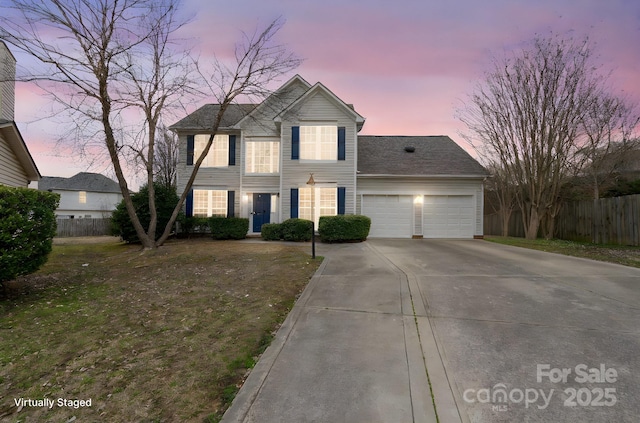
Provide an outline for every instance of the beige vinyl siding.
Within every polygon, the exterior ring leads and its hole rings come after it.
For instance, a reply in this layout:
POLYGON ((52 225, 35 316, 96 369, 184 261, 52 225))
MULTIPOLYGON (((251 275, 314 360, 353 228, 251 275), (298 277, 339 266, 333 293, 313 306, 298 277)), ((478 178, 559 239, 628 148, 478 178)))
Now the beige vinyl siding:
POLYGON ((280 137, 280 132, 273 119, 290 104, 305 93, 310 88, 299 81, 294 81, 288 87, 284 87, 282 91, 275 93, 267 99, 248 117, 242 123, 242 129, 245 137, 260 136, 280 137))
POLYGON ((0 136, 0 184, 15 187, 27 187, 29 182, 27 176, 18 159, 8 144, 4 137, 0 136))
POLYGON ((4 43, 0 42, 0 118, 9 121, 14 121, 15 87, 16 61, 14 57, 4 43))
POLYGON ((319 186, 328 184, 346 188, 345 205, 345 214, 355 214, 355 168, 356 136, 357 132, 355 119, 352 115, 348 114, 325 95, 319 92, 308 99, 285 117, 282 122, 282 141, 281 148, 283 161, 281 167, 282 182, 281 193, 281 215, 282 221, 290 216, 290 192, 291 188, 305 187, 311 173, 315 174, 314 179, 319 186), (346 159, 330 163, 326 162, 314 163, 310 161, 291 160, 291 126, 300 126, 306 124, 313 125, 319 123, 331 124, 340 127, 345 127, 345 142, 346 159))
MULTIPOLYGON (((222 189, 235 191, 239 191, 240 185, 240 173, 241 169, 240 156, 240 135, 236 133, 236 162, 235 166, 229 166, 224 168, 200 167, 193 185, 207 189, 222 189)), ((194 165, 186 165, 187 149, 187 134, 180 133, 179 138, 179 161, 177 167, 177 187, 178 195, 181 195, 191 175, 194 165)))

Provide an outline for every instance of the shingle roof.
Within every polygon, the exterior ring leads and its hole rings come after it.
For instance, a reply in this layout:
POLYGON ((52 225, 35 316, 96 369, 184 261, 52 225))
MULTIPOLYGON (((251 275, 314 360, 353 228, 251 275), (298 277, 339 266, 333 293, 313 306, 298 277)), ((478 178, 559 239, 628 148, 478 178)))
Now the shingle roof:
POLYGON ((448 136, 358 136, 358 172, 362 175, 374 175, 461 176, 482 176, 487 175, 487 171, 471 156, 448 136), (412 147, 414 152, 404 151, 412 147))
POLYGON ((69 178, 57 177, 42 177, 38 185, 38 189, 43 191, 50 190, 85 191, 94 192, 121 193, 118 183, 103 175, 94 173, 85 172, 81 172, 69 178))
MULTIPOLYGON (((220 104, 206 104, 184 118, 169 127, 170 129, 179 130, 201 130, 211 127, 216 114, 220 108, 220 104)), ((221 129, 232 127, 253 110, 258 105, 252 104, 230 104, 226 110, 220 124, 221 129)))

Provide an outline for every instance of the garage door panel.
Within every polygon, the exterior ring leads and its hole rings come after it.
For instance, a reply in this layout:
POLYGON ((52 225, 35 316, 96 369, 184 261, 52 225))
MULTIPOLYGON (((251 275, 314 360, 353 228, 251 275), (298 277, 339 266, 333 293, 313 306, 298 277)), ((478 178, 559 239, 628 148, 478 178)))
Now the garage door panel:
POLYGON ((370 237, 393 238, 406 238, 411 237, 411 217, 413 201, 411 196, 387 195, 363 195, 362 213, 372 219, 371 226, 370 237))
POLYGON ((473 238, 475 210, 473 204, 473 196, 468 195, 448 196, 425 196, 424 201, 424 236, 427 238, 473 238))

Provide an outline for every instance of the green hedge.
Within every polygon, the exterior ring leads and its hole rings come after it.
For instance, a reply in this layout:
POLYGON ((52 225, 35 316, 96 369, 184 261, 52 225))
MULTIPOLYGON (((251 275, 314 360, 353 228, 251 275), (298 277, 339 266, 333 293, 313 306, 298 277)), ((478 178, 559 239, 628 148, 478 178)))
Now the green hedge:
POLYGON ((245 218, 231 217, 224 217, 214 216, 209 219, 209 227, 213 238, 218 240, 237 239, 245 239, 248 232, 249 226, 249 219, 245 218))
POLYGON ((277 223, 268 223, 262 225, 261 230, 261 237, 265 240, 269 241, 280 240, 283 238, 282 225, 277 223))
MULTIPOLYGON (((155 237, 156 240, 162 235, 175 207, 179 200, 175 188, 158 183, 154 183, 157 219, 157 223, 155 237)), ((128 243, 139 242, 135 229, 128 213, 123 199, 112 215, 112 234, 119 236, 128 243)), ((136 211, 137 216, 146 232, 150 222, 149 199, 148 185, 141 188, 139 192, 131 195, 132 202, 136 211)))
POLYGON ((281 225, 282 237, 285 241, 307 241, 311 240, 311 235, 313 223, 312 221, 303 219, 296 218, 292 218, 286 220, 279 225, 281 225))
POLYGON ((27 274, 37 271, 47 260, 48 255, 52 249, 52 240, 56 233, 56 222, 55 209, 59 206, 59 194, 25 188, 16 188, 0 186, 0 284, 5 281, 11 280, 18 276, 27 274))
POLYGON ((203 217, 187 217, 183 215, 178 219, 180 226, 180 234, 189 236, 193 234, 202 234, 210 232, 209 223, 209 218, 203 217))
POLYGON ((370 230, 371 220, 369 217, 361 215, 339 215, 335 216, 320 216, 318 232, 324 242, 349 242, 362 241, 366 240, 370 230))

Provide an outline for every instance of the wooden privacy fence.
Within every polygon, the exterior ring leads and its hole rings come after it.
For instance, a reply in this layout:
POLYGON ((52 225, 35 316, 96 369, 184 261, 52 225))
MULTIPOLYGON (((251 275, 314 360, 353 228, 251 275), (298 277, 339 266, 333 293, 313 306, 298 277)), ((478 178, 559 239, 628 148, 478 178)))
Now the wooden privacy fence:
POLYGON ((95 236, 110 235, 111 231, 110 228, 111 222, 111 218, 84 218, 80 219, 57 219, 57 237, 70 237, 95 236))
MULTIPOLYGON (((566 240, 587 241, 601 244, 640 245, 640 194, 633 195, 565 203, 559 215, 556 219, 555 229, 556 227, 555 237, 566 240)), ((484 216, 485 234, 490 235, 501 235, 501 222, 498 214, 484 216)), ((509 236, 523 237, 524 233, 520 211, 514 211, 509 222, 509 236)))

